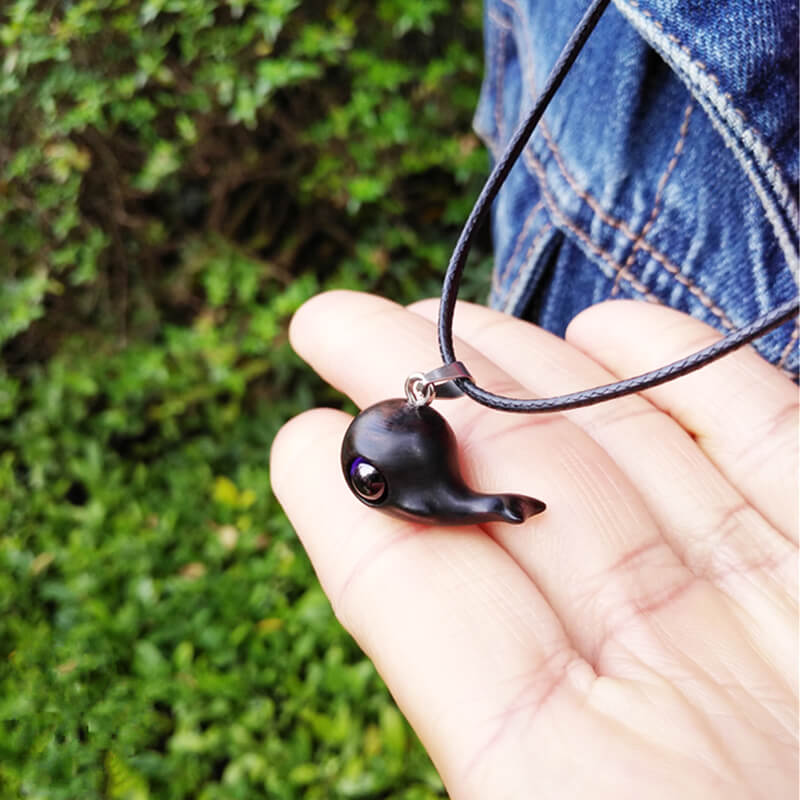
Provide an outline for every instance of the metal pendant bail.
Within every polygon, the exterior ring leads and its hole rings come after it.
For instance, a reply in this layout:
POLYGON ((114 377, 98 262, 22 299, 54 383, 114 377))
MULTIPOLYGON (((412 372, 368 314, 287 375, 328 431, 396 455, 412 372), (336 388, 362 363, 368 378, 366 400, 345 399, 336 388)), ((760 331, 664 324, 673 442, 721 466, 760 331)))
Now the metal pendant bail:
POLYGON ((429 405, 436 395, 436 387, 453 381, 460 378, 472 379, 472 377, 465 365, 459 361, 455 361, 449 364, 444 365, 427 373, 416 372, 408 376, 405 381, 405 392, 408 403, 416 408, 429 405))

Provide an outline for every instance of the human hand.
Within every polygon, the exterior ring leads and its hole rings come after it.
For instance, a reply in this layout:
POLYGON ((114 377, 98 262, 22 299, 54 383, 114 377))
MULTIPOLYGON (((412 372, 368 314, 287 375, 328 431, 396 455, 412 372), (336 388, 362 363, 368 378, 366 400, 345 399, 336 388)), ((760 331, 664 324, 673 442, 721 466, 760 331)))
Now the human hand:
MULTIPOLYGON (((352 496, 341 474, 338 451, 350 416, 326 408, 307 412, 286 425, 273 444, 271 474, 274 491, 297 529, 338 616, 376 665, 437 766, 453 800, 509 798, 797 798, 798 672, 797 589, 797 389, 749 347, 691 375, 638 395, 562 414, 516 415, 491 411, 465 398, 435 403, 457 433, 464 476, 477 490, 527 493, 545 499, 549 509, 520 526, 497 524, 458 528, 429 528, 392 518, 362 505, 352 496)), ((700 322, 660 306, 621 301, 590 308, 572 323, 565 342, 529 324, 477 306, 460 303, 455 316, 456 349, 479 385, 502 394, 525 396, 562 394, 642 372, 698 349, 719 336, 700 322)), ((440 364, 431 300, 406 309, 374 296, 339 291, 312 299, 296 314, 290 334, 295 348, 324 378, 363 406, 401 394, 405 376, 440 364)))

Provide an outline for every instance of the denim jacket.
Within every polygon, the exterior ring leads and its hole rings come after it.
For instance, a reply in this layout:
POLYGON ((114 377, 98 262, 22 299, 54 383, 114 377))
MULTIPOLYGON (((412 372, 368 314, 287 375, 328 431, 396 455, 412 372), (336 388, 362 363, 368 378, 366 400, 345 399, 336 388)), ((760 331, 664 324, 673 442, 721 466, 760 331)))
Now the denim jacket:
MULTIPOLYGON (((562 334, 569 320, 585 307, 608 298, 625 297, 655 301, 681 309, 728 333, 798 294, 798 10, 795 0, 617 0, 605 13, 498 196, 492 213, 496 261, 490 304, 562 334)), ((497 158, 539 89, 585 7, 586 0, 487 0, 485 11, 486 68, 474 127, 497 158)), ((762 355, 796 378, 798 370, 798 327, 796 322, 784 325, 755 343, 762 355)))

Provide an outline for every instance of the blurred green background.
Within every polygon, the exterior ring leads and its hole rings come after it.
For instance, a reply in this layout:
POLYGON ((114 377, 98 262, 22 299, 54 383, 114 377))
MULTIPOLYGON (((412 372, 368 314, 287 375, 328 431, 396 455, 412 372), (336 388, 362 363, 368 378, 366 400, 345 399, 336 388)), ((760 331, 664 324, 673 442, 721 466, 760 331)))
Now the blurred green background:
MULTIPOLYGON (((440 780, 373 668, 335 619, 295 536, 269 490, 269 442, 283 421, 314 404, 348 406, 294 357, 285 341, 288 318, 307 297, 328 287, 373 290, 403 303, 436 293, 451 247, 487 170, 487 156, 469 129, 482 75, 481 3, 438 0, 144 0, 16 0, 0 8, 0 794, 4 798, 402 798, 409 800, 444 797, 440 780)), ((490 279, 486 241, 469 268, 463 296, 483 299, 490 279)))

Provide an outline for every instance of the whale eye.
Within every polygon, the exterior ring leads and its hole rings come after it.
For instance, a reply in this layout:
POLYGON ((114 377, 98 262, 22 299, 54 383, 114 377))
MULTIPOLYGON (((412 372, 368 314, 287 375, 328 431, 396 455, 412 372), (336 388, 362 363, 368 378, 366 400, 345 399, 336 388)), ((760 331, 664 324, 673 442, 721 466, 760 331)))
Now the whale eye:
POLYGON ((379 470, 361 457, 354 460, 350 468, 350 481, 353 488, 360 498, 370 503, 376 503, 384 496, 387 487, 385 478, 379 470))

